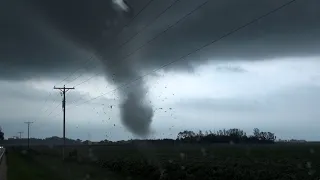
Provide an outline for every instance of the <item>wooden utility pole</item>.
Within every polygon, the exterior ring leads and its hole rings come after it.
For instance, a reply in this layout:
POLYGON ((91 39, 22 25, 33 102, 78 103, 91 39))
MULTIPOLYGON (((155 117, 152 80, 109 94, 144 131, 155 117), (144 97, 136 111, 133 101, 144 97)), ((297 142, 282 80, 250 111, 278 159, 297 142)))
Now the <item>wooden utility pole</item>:
POLYGON ((62 103, 63 115, 63 142, 62 157, 64 161, 65 158, 65 144, 66 146, 65 139, 65 114, 66 100, 66 96, 65 96, 67 91, 72 90, 70 89, 75 89, 74 87, 70 88, 66 88, 64 84, 64 87, 55 87, 54 85, 54 89, 56 89, 60 90, 62 94, 61 94, 63 97, 62 103))
POLYGON ((20 140, 22 137, 23 132, 21 130, 20 132, 18 132, 20 140))
POLYGON ((29 134, 30 124, 34 123, 29 121, 28 122, 24 122, 28 125, 28 150, 30 147, 30 139, 29 134))

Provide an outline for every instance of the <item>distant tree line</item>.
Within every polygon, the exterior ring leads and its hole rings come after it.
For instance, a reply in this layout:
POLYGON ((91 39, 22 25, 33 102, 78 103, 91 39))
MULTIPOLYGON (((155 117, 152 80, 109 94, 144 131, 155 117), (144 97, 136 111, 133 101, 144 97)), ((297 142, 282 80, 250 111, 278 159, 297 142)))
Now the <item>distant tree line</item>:
MULTIPOLYGON (((45 138, 44 139, 38 138, 30 138, 30 144, 33 145, 59 145, 63 144, 63 138, 55 136, 51 137, 45 138)), ((27 145, 28 141, 28 139, 26 138, 21 138, 15 137, 17 138, 9 138, 3 141, 2 140, 2 144, 11 145, 27 145)), ((75 140, 68 138, 66 138, 66 144, 71 145, 77 145, 82 144, 82 141, 79 139, 75 140)))
POLYGON ((253 135, 249 135, 249 136, 242 130, 235 128, 231 129, 225 130, 227 129, 220 130, 215 132, 209 131, 202 132, 200 129, 200 131, 196 133, 196 132, 186 130, 179 133, 178 132, 177 141, 192 143, 246 143, 274 143, 276 139, 276 137, 274 133, 261 131, 257 128, 254 128, 253 133, 253 135))
MULTIPOLYGON (((71 146, 74 145, 106 145, 127 144, 144 143, 165 144, 188 143, 232 143, 236 144, 241 143, 255 143, 260 144, 267 143, 273 143, 276 141, 276 137, 274 133, 261 131, 257 128, 253 129, 253 135, 248 135, 241 129, 234 128, 232 129, 227 129, 219 130, 215 132, 211 131, 201 131, 196 132, 188 130, 183 131, 179 132, 176 139, 149 139, 139 140, 137 139, 125 140, 114 142, 108 140, 104 140, 96 142, 90 141, 89 140, 83 141, 79 139, 74 140, 72 139, 66 138, 66 144, 71 146)), ((30 140, 30 145, 55 145, 59 146, 63 144, 63 139, 60 137, 54 136, 47 138, 42 139, 32 138, 30 140)), ((2 141, 2 144, 11 145, 27 145, 27 139, 23 138, 22 139, 16 138, 9 138, 6 140, 2 141)), ((293 140, 291 141, 278 140, 277 142, 293 142, 293 140)), ((0 139, 3 134, 0 130, 0 139)))
POLYGON ((4 133, 2 132, 2 128, 0 126, 0 140, 3 141, 4 139, 4 133))
POLYGON ((304 140, 300 139, 301 140, 297 139, 292 139, 286 140, 278 139, 277 142, 282 143, 280 142, 285 143, 304 143, 308 141, 304 140))

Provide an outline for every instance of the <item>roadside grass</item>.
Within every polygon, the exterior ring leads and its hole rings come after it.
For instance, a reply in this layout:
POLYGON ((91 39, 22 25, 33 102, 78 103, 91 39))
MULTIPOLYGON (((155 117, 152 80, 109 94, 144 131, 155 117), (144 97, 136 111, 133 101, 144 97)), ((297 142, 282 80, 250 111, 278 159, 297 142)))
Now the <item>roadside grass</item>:
POLYGON ((10 151, 7 156, 8 176, 8 180, 72 180, 111 180, 126 180, 130 179, 135 180, 137 179, 128 176, 116 174, 109 171, 103 168, 98 167, 94 165, 88 164, 81 164, 74 162, 63 162, 60 157, 54 157, 45 155, 23 154, 18 151, 10 151))
POLYGON ((40 165, 34 161, 33 160, 32 158, 26 155, 24 155, 18 152, 9 152, 7 155, 7 176, 8 180, 57 180, 62 180, 45 167, 40 165))
POLYGON ((90 164, 80 164, 76 162, 63 162, 60 158, 47 156, 45 155, 42 155, 35 157, 35 161, 42 166, 47 167, 51 170, 50 171, 56 174, 61 174, 65 180, 75 179, 80 180, 84 179, 97 180, 127 180, 129 179, 134 180, 134 178, 113 173, 103 168, 98 167, 90 164))

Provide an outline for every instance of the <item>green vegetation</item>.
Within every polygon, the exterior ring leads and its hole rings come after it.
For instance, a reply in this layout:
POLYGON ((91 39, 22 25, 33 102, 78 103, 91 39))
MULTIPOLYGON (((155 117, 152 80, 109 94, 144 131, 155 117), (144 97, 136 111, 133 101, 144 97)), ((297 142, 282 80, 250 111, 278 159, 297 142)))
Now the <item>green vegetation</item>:
MULTIPOLYGON (((273 133, 260 131, 259 129, 254 129, 253 135, 246 135, 246 133, 238 129, 231 129, 214 132, 200 132, 184 131, 179 133, 176 140, 169 139, 157 140, 135 140, 115 142, 104 141, 94 144, 89 142, 78 145, 68 146, 66 149, 66 160, 62 162, 61 146, 33 146, 33 150, 24 155, 21 154, 21 148, 16 148, 9 157, 9 169, 15 161, 22 174, 28 174, 20 177, 36 176, 39 179, 84 179, 126 179, 171 180, 207 180, 211 179, 222 180, 228 179, 247 180, 285 180, 289 179, 296 180, 319 180, 320 176, 320 144, 314 143, 275 143, 276 137, 273 133), (29 171, 23 170, 28 166, 29 171)), ((12 172, 10 177, 16 175, 12 172)))
POLYGON ((23 179, 42 180, 46 179, 47 180, 60 180, 56 176, 45 167, 40 165, 36 162, 29 156, 16 152, 9 152, 11 153, 7 153, 7 168, 8 166, 7 172, 8 180, 19 180, 23 179))
POLYGON ((59 158, 53 156, 43 155, 33 151, 26 153, 22 153, 21 149, 16 149, 14 150, 8 150, 10 151, 7 156, 8 166, 8 180, 23 180, 21 179, 30 180, 65 180, 76 179, 83 180, 81 179, 100 180, 106 180, 104 179, 113 180, 126 180, 127 177, 115 175, 115 174, 105 170, 89 164, 80 164, 76 162, 64 162, 59 158))
MULTIPOLYGON (((205 144, 183 144, 181 143, 173 145, 157 144, 145 142, 140 143, 117 145, 93 146, 80 146, 68 147, 68 152, 78 152, 75 158, 75 153, 71 153, 68 161, 77 164, 85 165, 99 169, 116 172, 126 177, 142 177, 145 179, 165 179, 169 180, 184 179, 192 180, 201 179, 219 179, 258 180, 303 179, 318 180, 320 176, 320 144, 312 143, 303 143, 299 144, 290 143, 254 145, 218 144, 211 145, 205 144)), ((61 150, 57 148, 41 147, 35 148, 42 154, 38 156, 60 157, 61 150)), ((87 172, 84 166, 80 171, 87 172)), ((75 164, 74 169, 79 168, 75 164)), ((48 161, 43 158, 42 161, 48 161)))
POLYGON ((258 144, 267 144, 274 143, 277 137, 273 134, 275 133, 261 131, 257 128, 256 127, 253 131, 253 135, 249 135, 249 136, 242 130, 240 129, 235 128, 227 130, 225 129, 217 131, 218 132, 206 131, 203 134, 202 130, 197 133, 190 131, 186 130, 182 132, 178 133, 177 140, 178 141, 196 143, 211 143, 209 144, 216 143, 228 143, 230 142, 238 144, 253 144, 251 143, 258 144))

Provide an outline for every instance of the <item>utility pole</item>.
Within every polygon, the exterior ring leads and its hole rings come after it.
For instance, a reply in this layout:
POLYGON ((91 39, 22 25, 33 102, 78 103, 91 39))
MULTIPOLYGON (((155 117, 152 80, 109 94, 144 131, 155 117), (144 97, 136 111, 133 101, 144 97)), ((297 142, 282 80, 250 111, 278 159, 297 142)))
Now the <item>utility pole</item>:
POLYGON ((22 137, 23 132, 21 130, 20 132, 18 132, 20 140, 22 137))
POLYGON ((65 96, 67 91, 72 90, 70 89, 75 89, 74 87, 70 88, 66 88, 65 85, 62 87, 55 87, 54 85, 54 89, 57 89, 61 91, 61 95, 63 96, 62 104, 63 114, 63 142, 62 157, 64 161, 65 155, 65 144, 66 146, 65 139, 65 116, 66 100, 66 96, 65 96))
POLYGON ((30 146, 30 139, 29 134, 30 124, 34 123, 29 121, 28 122, 24 122, 28 125, 28 150, 30 146))

